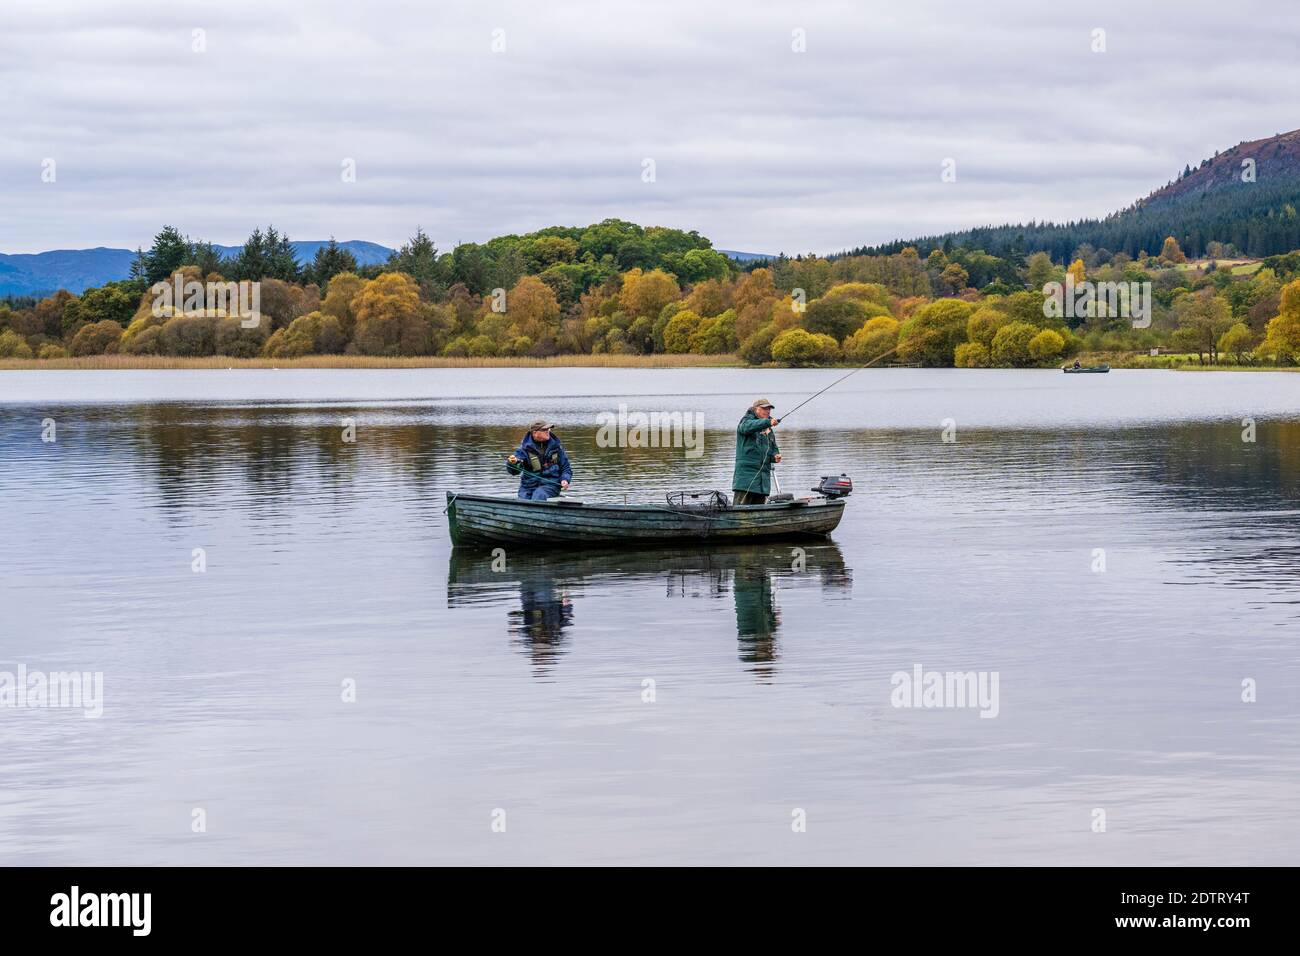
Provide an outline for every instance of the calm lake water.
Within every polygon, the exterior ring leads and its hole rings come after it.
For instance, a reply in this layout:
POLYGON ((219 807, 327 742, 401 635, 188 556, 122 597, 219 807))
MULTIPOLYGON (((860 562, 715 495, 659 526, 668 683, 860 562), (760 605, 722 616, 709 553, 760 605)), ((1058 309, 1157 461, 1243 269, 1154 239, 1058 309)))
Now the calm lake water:
POLYGON ((1300 375, 1232 373, 870 370, 853 377, 795 414, 781 430, 783 488, 804 495, 820 474, 846 471, 857 483, 841 526, 827 543, 559 554, 452 554, 443 510, 447 490, 513 494, 501 463, 536 415, 552 417, 575 463, 574 493, 588 500, 651 500, 677 488, 729 487, 734 424, 755 395, 788 409, 842 373, 828 371, 485 369, 479 370, 0 372, 0 672, 103 672, 102 717, 69 708, 0 708, 0 862, 35 864, 544 863, 1209 864, 1294 863, 1300 837, 1300 375), (620 408, 700 415, 704 443, 694 448, 602 448, 597 427, 620 408), (997 674, 997 708, 897 707, 893 674, 929 671, 997 674))

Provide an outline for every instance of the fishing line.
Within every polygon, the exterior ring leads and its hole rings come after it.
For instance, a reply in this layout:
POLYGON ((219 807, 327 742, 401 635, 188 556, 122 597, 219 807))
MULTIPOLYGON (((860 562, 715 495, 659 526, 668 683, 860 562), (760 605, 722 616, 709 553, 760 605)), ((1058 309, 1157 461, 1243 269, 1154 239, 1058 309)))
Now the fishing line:
MULTIPOLYGON (((870 367, 887 356, 896 352, 905 343, 899 343, 892 348, 872 359, 864 365, 854 369, 834 381, 797 405, 789 412, 777 417, 778 424, 785 421, 795 411, 807 404, 817 397, 858 372, 870 367)), ((745 491, 747 496, 750 492, 761 471, 756 471, 745 491)), ((764 438, 765 443, 769 440, 764 438)))
MULTIPOLYGON (((801 402, 788 412, 777 418, 778 423, 784 422, 793 413, 816 398, 853 375, 874 365, 882 359, 896 352, 904 343, 899 344, 875 357, 865 364, 852 370, 834 381, 801 402)), ((560 481, 522 467, 522 461, 514 466, 518 470, 511 473, 518 474, 527 474, 539 481, 545 482, 563 490, 560 481)), ((748 494, 759 474, 757 471, 744 492, 748 494)), ((765 444, 770 440, 764 437, 765 444)))
POLYGON ((885 357, 895 352, 901 347, 902 343, 877 356, 864 365, 854 369, 817 392, 797 405, 787 413, 778 417, 778 422, 783 422, 795 411, 807 404, 817 397, 858 372, 870 367, 885 357))

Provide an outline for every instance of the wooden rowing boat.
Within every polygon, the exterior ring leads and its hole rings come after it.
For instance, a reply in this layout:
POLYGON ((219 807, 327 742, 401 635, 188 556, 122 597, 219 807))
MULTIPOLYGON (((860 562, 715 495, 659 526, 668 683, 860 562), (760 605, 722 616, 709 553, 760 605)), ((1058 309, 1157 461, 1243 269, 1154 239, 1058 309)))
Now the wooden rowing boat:
POLYGON ((626 505, 583 502, 560 497, 541 502, 509 497, 447 493, 447 515, 452 544, 464 546, 522 543, 532 546, 578 547, 652 541, 675 542, 686 540, 700 542, 812 537, 825 537, 840 523, 845 500, 816 497, 767 504, 718 508, 661 504, 626 505))
POLYGON ((1062 370, 1067 373, 1077 374, 1100 373, 1108 373, 1111 367, 1107 364, 1089 367, 1081 367, 1065 366, 1062 370))

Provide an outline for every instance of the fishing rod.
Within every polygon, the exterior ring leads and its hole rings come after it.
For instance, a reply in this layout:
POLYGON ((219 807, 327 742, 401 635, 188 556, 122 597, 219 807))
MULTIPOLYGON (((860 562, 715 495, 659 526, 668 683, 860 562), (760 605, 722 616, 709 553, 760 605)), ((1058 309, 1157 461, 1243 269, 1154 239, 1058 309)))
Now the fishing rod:
POLYGON ((791 414, 843 381, 860 371, 870 367, 884 358, 898 351, 903 343, 901 343, 874 358, 864 365, 854 369, 834 381, 797 405, 788 412, 778 417, 778 422, 784 422, 791 414))
MULTIPOLYGON (((896 352, 904 343, 900 342, 890 349, 876 356, 864 365, 854 369, 834 381, 797 405, 789 412, 777 418, 777 424, 783 423, 791 414, 843 381, 860 371, 872 366, 884 358, 896 352)), ((756 471, 744 492, 748 494, 759 476, 759 472, 756 471)), ((776 479, 775 471, 771 469, 770 473, 775 481, 776 479)), ((779 481, 777 487, 779 493, 779 481)))
POLYGON ((521 475, 528 475, 540 481, 549 483, 557 487, 562 487, 562 480, 543 475, 539 472, 537 472, 523 466, 522 460, 512 464, 508 463, 508 468, 514 469, 510 474, 521 475))
MULTIPOLYGON (((789 412, 777 419, 778 423, 783 422, 795 411, 807 404, 856 373, 871 367, 884 358, 896 352, 905 343, 899 343, 890 349, 874 357, 867 363, 852 370, 834 381, 797 405, 789 412)), ((538 480, 549 484, 562 491, 563 487, 560 480, 545 476, 524 467, 522 461, 510 466, 513 474, 527 474, 538 480)), ((751 479, 747 493, 752 487, 755 479, 751 479)))

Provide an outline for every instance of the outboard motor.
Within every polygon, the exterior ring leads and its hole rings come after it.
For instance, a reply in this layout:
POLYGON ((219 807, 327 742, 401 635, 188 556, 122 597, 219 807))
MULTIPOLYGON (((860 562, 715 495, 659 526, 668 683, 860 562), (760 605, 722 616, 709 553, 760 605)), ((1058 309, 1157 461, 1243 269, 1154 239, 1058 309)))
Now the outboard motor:
POLYGON ((821 476, 819 485, 812 488, 811 490, 831 499, 836 499, 848 496, 853 490, 852 480, 842 472, 839 476, 821 476))

